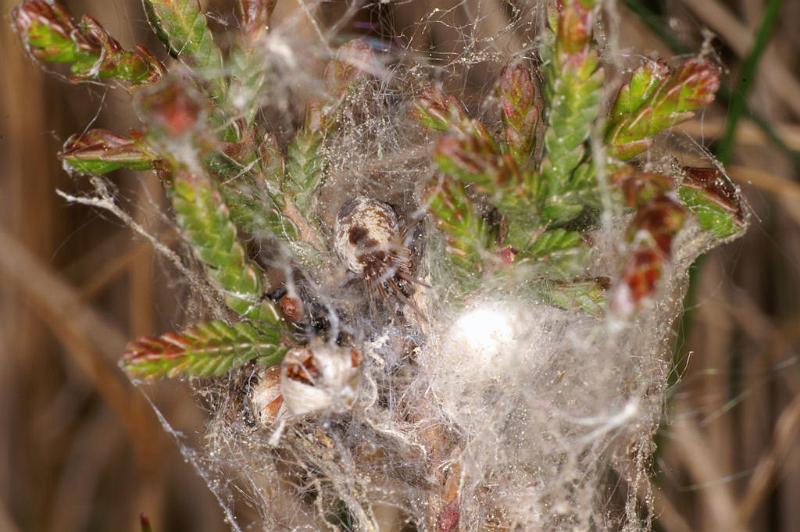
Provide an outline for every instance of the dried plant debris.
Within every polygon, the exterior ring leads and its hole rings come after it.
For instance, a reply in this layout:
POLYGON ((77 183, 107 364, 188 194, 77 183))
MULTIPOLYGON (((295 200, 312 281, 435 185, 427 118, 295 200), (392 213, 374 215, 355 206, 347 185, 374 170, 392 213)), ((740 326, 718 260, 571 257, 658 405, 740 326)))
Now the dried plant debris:
POLYGON ((202 319, 178 332, 132 341, 120 365, 136 381, 185 377, 212 412, 204 450, 185 450, 225 508, 232 529, 378 530, 379 507, 400 508, 397 524, 421 530, 486 530, 645 529, 653 508, 641 508, 631 484, 626 505, 611 505, 609 471, 647 472, 669 372, 670 325, 679 312, 689 266, 703 251, 743 234, 748 221, 739 191, 711 159, 706 168, 683 168, 657 155, 658 135, 714 101, 721 69, 703 56, 674 62, 647 58, 609 94, 604 44, 596 30, 603 6, 598 0, 545 1, 537 8, 519 12, 513 29, 527 28, 536 44, 515 57, 480 52, 479 43, 445 64, 390 43, 337 37, 311 44, 296 39, 292 17, 274 22, 272 0, 239 1, 241 29, 222 51, 196 1, 144 0, 148 20, 173 59, 165 66, 142 47, 127 52, 91 17, 76 23, 60 4, 35 0, 21 3, 12 16, 27 50, 40 62, 67 65, 72 79, 123 86, 131 91, 141 126, 128 134, 92 128, 69 139, 61 154, 65 169, 77 177, 87 175, 103 197, 81 201, 125 213, 108 198, 114 170, 153 171, 166 189, 175 225, 189 252, 178 258, 202 297, 202 319), (471 108, 436 81, 459 65, 502 66, 482 105, 471 108))

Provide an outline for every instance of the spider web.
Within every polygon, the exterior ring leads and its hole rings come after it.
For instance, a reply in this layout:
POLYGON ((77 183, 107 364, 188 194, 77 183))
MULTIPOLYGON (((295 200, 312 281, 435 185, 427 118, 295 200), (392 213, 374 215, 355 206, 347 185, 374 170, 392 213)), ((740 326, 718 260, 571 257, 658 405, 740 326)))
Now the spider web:
MULTIPOLYGON (((499 108, 492 95, 498 71, 509 62, 524 59, 536 62, 544 21, 543 3, 466 0, 447 2, 349 2, 336 4, 301 2, 299 10, 280 12, 263 48, 262 120, 284 141, 296 129, 306 100, 324 95, 320 63, 332 58, 338 43, 364 32, 380 63, 368 65, 369 80, 348 94, 337 133, 322 148, 329 169, 317 205, 324 226, 331 227, 341 206, 356 195, 366 195, 392 205, 407 228, 405 244, 415 251, 418 278, 427 285, 416 290, 414 301, 419 310, 396 320, 389 304, 377 316, 365 310, 367 295, 361 287, 345 284, 346 273, 332 252, 309 276, 334 325, 351 335, 365 356, 357 400, 350 411, 299 418, 285 417, 271 427, 259 423, 253 397, 262 373, 249 365, 218 381, 189 381, 209 419, 198 445, 183 437, 160 412, 161 421, 219 500, 232 530, 390 530, 394 529, 445 530, 450 492, 456 491, 461 530, 651 529, 653 512, 649 480, 654 436, 661 420, 670 369, 672 324, 680 311, 690 265, 698 255, 717 243, 693 225, 683 231, 674 248, 680 251, 668 270, 658 296, 630 323, 550 307, 525 285, 529 272, 485 284, 465 302, 455 296, 448 281, 441 242, 426 217, 421 188, 433 178, 430 143, 410 121, 411 102, 424 86, 437 82, 464 101, 471 115, 498 125, 499 108)), ((624 236, 630 217, 608 207, 592 241, 589 276, 617 279, 625 258, 624 236)), ((220 315, 219 298, 183 254, 153 240, 190 286, 199 287, 188 314, 220 315)), ((599 26, 606 61, 622 74, 637 56, 617 49, 614 23, 599 26)), ((66 198, 105 209, 131 223, 104 182, 96 179, 96 198, 66 198)), ((675 173, 665 146, 652 152, 651 167, 675 173)), ((272 266, 290 271, 289 255, 263 245, 272 266)), ((703 149, 683 143, 681 149, 709 159, 703 149)), ((615 3, 608 3, 606 20, 615 21, 615 3)), ((605 88, 611 95, 620 84, 614 76, 605 88)), ((592 142, 597 151, 603 140, 597 135, 592 142)))

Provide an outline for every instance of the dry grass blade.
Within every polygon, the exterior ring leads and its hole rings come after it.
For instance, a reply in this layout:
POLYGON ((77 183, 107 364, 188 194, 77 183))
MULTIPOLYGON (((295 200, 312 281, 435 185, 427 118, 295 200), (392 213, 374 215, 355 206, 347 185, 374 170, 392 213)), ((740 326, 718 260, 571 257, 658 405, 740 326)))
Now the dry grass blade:
MULTIPOLYGON (((652 497, 652 502, 654 509, 654 516, 660 526, 667 532, 691 532, 692 529, 687 521, 681 514, 669 498, 656 486, 648 479, 641 479, 637 489, 637 496, 641 501, 646 503, 648 497, 652 497)), ((624 479, 627 477, 623 474, 619 474, 619 478, 624 479)))
POLYGON ((675 423, 673 427, 674 437, 674 444, 679 448, 681 457, 695 483, 703 487, 698 493, 704 502, 704 507, 714 522, 719 526, 719 530, 725 530, 731 532, 743 532, 746 530, 739 521, 737 511, 737 503, 733 495, 732 485, 724 480, 725 474, 720 471, 715 458, 698 428, 692 423, 682 421, 675 423))
POLYGON ((664 494, 657 489, 653 489, 653 494, 655 513, 658 522, 666 532, 691 532, 692 528, 675 506, 664 494))
POLYGON ((6 532, 17 532, 19 529, 14 523, 4 503, 0 500, 0 529, 6 532))
MULTIPOLYGON (((691 120, 675 127, 675 130, 681 131, 701 141, 706 142, 716 140, 722 137, 725 127, 724 121, 717 119, 707 118, 703 120, 691 120)), ((737 129, 736 144, 762 147, 768 146, 770 141, 760 128, 751 122, 743 120, 737 129)), ((800 127, 793 124, 782 123, 773 125, 775 133, 788 148, 800 151, 800 127)))
POLYGON ((800 184, 791 180, 777 176, 767 171, 755 168, 735 165, 727 167, 731 176, 740 183, 747 183, 784 199, 800 200, 800 184))
POLYGON ((82 299, 87 300, 91 299, 128 271, 142 259, 150 256, 152 252, 152 246, 148 243, 140 243, 135 247, 105 263, 78 289, 82 299))
MULTIPOLYGON (((684 2, 702 21, 719 34, 726 43, 741 58, 748 54, 754 43, 754 37, 751 31, 742 23, 722 4, 716 0, 684 0, 684 2)), ((800 92, 800 83, 788 69, 774 58, 767 55, 763 62, 762 75, 773 91, 787 107, 791 108, 795 114, 800 116, 800 101, 797 97, 800 92)))
POLYGON ((774 446, 763 455, 756 466, 752 477, 738 506, 738 513, 740 522, 747 523, 754 512, 758 509, 764 498, 768 496, 776 481, 783 461, 793 447, 798 444, 798 431, 800 431, 800 394, 784 410, 779 417, 774 430, 774 446))
POLYGON ((153 436, 162 433, 147 404, 112 362, 122 352, 127 338, 102 316, 82 302, 76 291, 62 280, 20 244, 4 229, 0 229, 0 249, 4 250, 0 255, 0 276, 6 278, 24 292, 25 298, 40 317, 50 328, 72 356, 75 363, 93 383, 98 392, 123 421, 143 463, 151 467, 160 455, 157 449, 159 440, 153 436))

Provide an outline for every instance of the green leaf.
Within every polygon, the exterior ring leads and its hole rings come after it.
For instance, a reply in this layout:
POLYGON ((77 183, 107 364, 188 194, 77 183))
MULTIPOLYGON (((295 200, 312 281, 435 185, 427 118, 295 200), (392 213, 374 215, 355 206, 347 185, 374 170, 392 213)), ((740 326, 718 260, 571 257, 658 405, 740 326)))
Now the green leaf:
POLYGON ((413 112, 415 119, 425 128, 436 131, 446 131, 450 129, 457 129, 468 120, 467 112, 454 96, 447 96, 438 88, 430 88, 415 101, 413 112))
MULTIPOLYGON (((458 101, 436 90, 430 90, 416 102, 417 119, 429 129, 448 131, 439 139, 432 158, 441 174, 459 181, 446 182, 441 191, 441 203, 434 204, 434 208, 441 208, 444 217, 452 207, 468 209, 462 213, 464 220, 470 222, 481 219, 468 214, 470 200, 463 193, 463 185, 469 186, 493 201, 502 215, 508 220, 506 238, 513 248, 527 246, 538 221, 535 205, 531 201, 531 194, 526 193, 537 176, 531 171, 521 172, 512 152, 504 151, 480 121, 469 119, 458 101)), ((498 90, 504 104, 507 139, 513 142, 518 155, 528 165, 528 153, 523 157, 522 152, 532 148, 536 111, 533 100, 533 87, 529 72, 521 67, 508 68, 498 90), (523 106, 517 113, 516 105, 523 106)), ((465 246, 455 245, 452 250, 478 249, 465 242, 465 246)), ((468 258, 467 263, 475 261, 468 258)))
POLYGON ((262 105, 262 90, 267 78, 264 59, 260 56, 264 51, 249 42, 245 42, 233 49, 230 54, 228 64, 231 81, 229 86, 226 100, 228 104, 232 106, 238 115, 242 116, 247 124, 251 124, 262 105))
POLYGON ((565 224, 577 218, 584 210, 589 201, 582 199, 584 195, 580 194, 575 191, 569 191, 562 193, 554 192, 547 197, 540 208, 542 219, 546 220, 552 225, 558 225, 565 224))
POLYGON ((136 171, 144 171, 152 169, 154 162, 158 160, 157 156, 152 152, 143 136, 135 133, 128 137, 122 137, 104 129, 93 129, 84 133, 71 136, 65 144, 61 156, 67 169, 75 172, 93 175, 101 175, 124 168, 136 171))
POLYGON ((585 261, 587 247, 582 234, 576 231, 570 231, 563 229, 553 229, 545 231, 538 235, 530 246, 519 251, 519 258, 531 260, 538 275, 542 275, 550 279, 571 279, 584 273, 585 261))
POLYGON ((611 117, 612 121, 618 121, 637 112, 649 102, 661 85, 668 77, 670 73, 669 68, 662 62, 648 59, 634 71, 629 82, 621 88, 613 107, 611 117))
POLYGON ((637 70, 629 84, 623 88, 614 106, 606 135, 606 142, 610 147, 611 155, 621 160, 627 160, 645 151, 652 144, 654 135, 690 118, 695 110, 703 108, 712 102, 719 87, 720 70, 717 66, 705 59, 696 58, 687 61, 667 77, 663 65, 652 62, 647 63, 637 70))
POLYGON ((224 200, 230 211, 231 219, 238 229, 250 236, 265 238, 272 236, 291 241, 297 238, 298 230, 284 214, 285 200, 280 188, 284 173, 284 162, 275 138, 271 135, 265 135, 263 142, 257 149, 247 142, 228 145, 224 152, 215 151, 206 158, 206 165, 213 172, 224 200))
POLYGON ((148 19, 154 30, 173 56, 177 57, 189 66, 204 79, 209 81, 211 98, 220 103, 227 91, 224 75, 225 71, 221 52, 215 43, 205 17, 200 8, 197 0, 143 0, 148 19))
POLYGON ((696 217, 701 227, 718 238, 724 239, 737 234, 742 231, 742 226, 727 208, 709 199, 703 191, 689 187, 681 187, 679 190, 679 195, 682 202, 696 217))
POLYGON ((592 280, 568 282, 547 282, 540 290, 540 295, 549 304, 567 310, 579 310, 594 316, 600 316, 604 313, 607 301, 608 281, 601 278, 601 280, 592 280))
POLYGON ((681 201, 695 216, 701 227, 718 238, 725 239, 742 233, 747 225, 739 191, 728 178, 717 168, 690 168, 684 168, 684 180, 678 191, 681 201))
POLYGON ((510 246, 516 251, 528 249, 540 228, 540 221, 535 206, 531 204, 529 198, 523 193, 512 192, 503 194, 497 199, 496 204, 498 210, 504 219, 501 232, 502 243, 510 246))
POLYGON ((459 178, 466 183, 474 184, 483 192, 491 196, 520 183, 520 173, 511 155, 501 153, 485 127, 479 121, 469 120, 464 123, 462 128, 440 138, 434 153, 434 160, 440 171, 447 175, 459 178))
POLYGON ((231 219, 237 227, 247 234, 261 238, 274 236, 282 240, 296 240, 298 236, 297 228, 283 214, 279 203, 280 199, 275 199, 268 191, 260 176, 247 177, 240 178, 235 186, 225 186, 221 188, 224 199, 230 210, 231 219))
POLYGON ((278 325, 282 320, 273 305, 263 299, 262 272, 247 256, 237 237, 237 232, 224 201, 209 179, 182 170, 175 173, 171 195, 172 203, 176 213, 177 221, 182 233, 188 240, 197 256, 206 266, 207 272, 223 293, 227 305, 241 316, 259 322, 278 325))
POLYGON ((570 251, 581 246, 583 242, 582 236, 579 232, 562 229, 556 229, 543 232, 538 236, 529 249, 525 251, 525 255, 538 259, 558 255, 566 251, 570 251))
POLYGON ((43 0, 25 1, 13 11, 12 18, 17 30, 29 52, 42 62, 69 64, 73 79, 77 81, 118 81, 128 88, 158 82, 165 72, 160 62, 143 47, 138 47, 133 51, 126 51, 92 18, 85 15, 78 25, 72 19, 69 14, 60 4, 47 2, 43 0))
POLYGON ((322 182, 324 162, 320 149, 322 145, 323 137, 319 131, 308 128, 303 128, 290 143, 288 147, 286 161, 286 175, 284 187, 299 211, 308 218, 313 210, 317 191, 322 182))
POLYGON ((565 0, 560 6, 556 17, 551 18, 551 26, 554 32, 549 45, 542 54, 550 60, 546 70, 547 124, 544 139, 544 158, 541 165, 537 189, 533 191, 542 208, 541 213, 544 220, 551 223, 565 223, 578 216, 583 211, 583 205, 563 202, 556 207, 551 198, 558 196, 563 197, 583 185, 573 182, 573 175, 580 164, 586 162, 587 154, 586 143, 590 135, 593 125, 599 114, 604 74, 599 62, 599 55, 592 45, 591 27, 595 13, 594 3, 577 0, 565 0))
MULTIPOLYGON (((313 213, 318 192, 324 178, 325 160, 321 151, 325 137, 338 123, 342 99, 357 83, 379 68, 379 64, 368 42, 363 39, 354 39, 341 46, 337 51, 336 57, 326 65, 325 78, 331 93, 340 100, 335 102, 313 102, 308 106, 304 125, 288 145, 285 163, 285 177, 282 188, 287 197, 286 202, 296 207, 297 215, 304 217, 313 226, 317 225, 313 213)), ((277 204, 283 202, 276 198, 277 204)))
POLYGON ((195 325, 179 333, 167 333, 157 338, 149 337, 139 338, 129 344, 120 364, 131 377, 152 379, 166 377, 173 378, 179 376, 217 377, 225 375, 229 370, 254 360, 263 365, 279 364, 287 349, 277 331, 268 329, 258 329, 245 322, 228 324, 219 320, 195 325))
POLYGON ((493 236, 487 223, 475 209, 462 184, 448 179, 444 179, 430 190, 427 198, 429 210, 434 217, 438 228, 444 233, 447 244, 447 251, 450 255, 453 262, 462 273, 473 274, 483 270, 484 257, 493 246, 493 236))

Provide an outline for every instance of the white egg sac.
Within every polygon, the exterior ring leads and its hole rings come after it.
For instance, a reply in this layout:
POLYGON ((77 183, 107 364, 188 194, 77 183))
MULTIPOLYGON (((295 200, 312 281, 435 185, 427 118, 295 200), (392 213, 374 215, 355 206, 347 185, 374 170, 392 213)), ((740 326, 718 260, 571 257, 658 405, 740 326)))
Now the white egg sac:
MULTIPOLYGON (((489 297, 471 302, 436 332, 433 340, 426 348, 421 360, 430 378, 430 385, 447 414, 465 428, 485 424, 485 419, 475 414, 482 411, 495 400, 515 392, 517 381, 529 381, 531 375, 541 371, 553 354, 550 348, 552 335, 561 335, 566 313, 553 308, 529 303, 510 297, 500 297, 496 299, 489 297)), ((535 393, 534 389, 526 389, 527 393, 535 393)))

